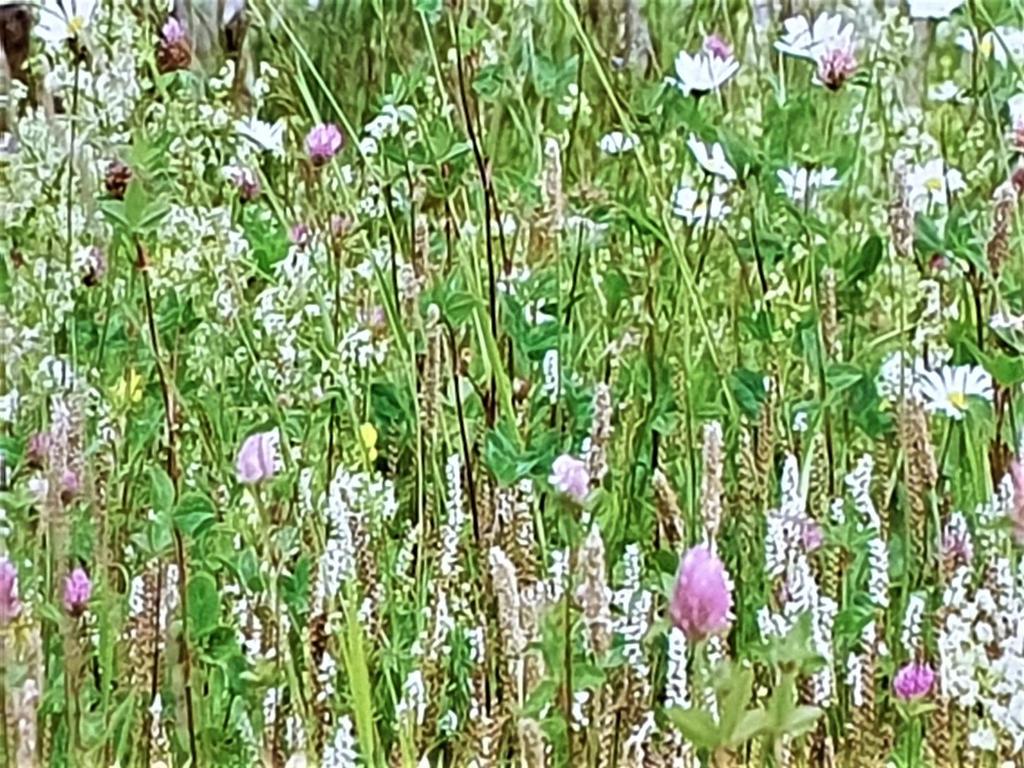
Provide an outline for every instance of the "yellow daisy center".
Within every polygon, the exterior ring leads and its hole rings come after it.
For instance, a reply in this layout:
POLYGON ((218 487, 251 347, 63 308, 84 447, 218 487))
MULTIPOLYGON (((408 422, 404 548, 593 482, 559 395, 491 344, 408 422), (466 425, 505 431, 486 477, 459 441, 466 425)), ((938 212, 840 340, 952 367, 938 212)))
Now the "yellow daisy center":
POLYGON ((937 177, 933 177, 926 180, 925 185, 928 189, 935 191, 941 191, 943 184, 942 179, 937 177))
POLYGON ((69 19, 68 24, 68 28, 69 36, 76 37, 84 30, 86 23, 84 18, 76 15, 69 19))
POLYGON ((950 392, 948 398, 951 404, 958 409, 962 411, 966 409, 967 405, 967 398, 964 392, 950 392))
POLYGON ((991 56, 993 51, 993 42, 991 38, 987 37, 981 40, 980 44, 979 49, 982 55, 987 58, 991 56))

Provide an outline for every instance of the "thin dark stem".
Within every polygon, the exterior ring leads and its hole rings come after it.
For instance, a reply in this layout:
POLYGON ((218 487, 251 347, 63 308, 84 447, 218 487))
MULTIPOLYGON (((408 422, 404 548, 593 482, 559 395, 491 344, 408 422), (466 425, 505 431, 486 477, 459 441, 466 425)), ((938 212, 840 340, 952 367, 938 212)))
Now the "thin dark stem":
POLYGON ((470 506, 472 514, 474 541, 480 543, 480 524, 468 434, 463 406, 459 389, 460 381, 458 348, 453 328, 448 327, 454 396, 458 420, 461 446, 463 453, 470 506))
MULTIPOLYGON (((463 114, 483 192, 486 260, 488 269, 488 303, 491 333, 496 343, 498 340, 498 315, 496 281, 493 246, 491 201, 492 196, 490 175, 476 129, 466 90, 464 67, 458 21, 453 22, 459 92, 463 114)), ((493 426, 496 414, 497 388, 495 374, 491 373, 490 394, 487 404, 487 425, 493 426)))
MULTIPOLYGON (((180 532, 176 528, 174 532, 177 564, 179 572, 178 588, 181 606, 182 624, 181 642, 182 646, 182 670, 191 762, 194 767, 199 766, 196 740, 191 680, 191 663, 188 634, 187 570, 183 543, 180 532)), ((143 256, 139 261, 142 266, 142 274, 149 334, 160 382, 164 406, 168 442, 167 471, 177 494, 178 474, 175 444, 174 403, 167 377, 161 360, 152 297, 143 256)), ((143 246, 136 244, 141 256, 143 246)), ((154 689, 156 681, 156 673, 154 673, 154 689)))

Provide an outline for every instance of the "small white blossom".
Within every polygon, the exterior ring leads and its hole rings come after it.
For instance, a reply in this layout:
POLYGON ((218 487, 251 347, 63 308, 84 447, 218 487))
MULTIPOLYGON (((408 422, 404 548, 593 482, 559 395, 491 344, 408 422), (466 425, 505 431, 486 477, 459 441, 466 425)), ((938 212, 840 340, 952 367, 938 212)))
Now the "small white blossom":
POLYGON ((639 139, 636 134, 630 133, 624 133, 620 131, 612 131, 602 136, 599 142, 599 147, 602 152, 611 155, 623 154, 632 151, 639 143, 639 139))

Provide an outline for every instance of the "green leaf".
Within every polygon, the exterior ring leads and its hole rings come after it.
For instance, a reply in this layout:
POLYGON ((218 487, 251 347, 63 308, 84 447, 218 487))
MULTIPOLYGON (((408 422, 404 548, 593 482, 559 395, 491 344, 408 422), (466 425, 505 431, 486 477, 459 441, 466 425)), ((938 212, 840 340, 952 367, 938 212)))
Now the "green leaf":
POLYGON ((718 727, 710 713, 702 709, 691 708, 691 709, 672 708, 667 710, 666 714, 684 737, 696 747, 706 749, 714 749, 718 747, 721 741, 718 727))
POLYGON ((808 705, 801 705, 794 708, 790 713, 783 726, 784 733, 790 737, 795 738, 808 732, 813 729, 817 721, 823 714, 823 710, 817 707, 808 705))
POLYGON ((104 200, 99 203, 100 209, 104 215, 115 228, 128 233, 132 228, 127 218, 124 201, 119 200, 104 200))
POLYGON ((739 747, 770 727, 771 721, 766 711, 759 707, 744 712, 732 733, 729 742, 732 747, 739 747))
POLYGON ((441 299, 440 304, 444 317, 453 328, 459 328, 469 321, 477 307, 482 304, 479 298, 470 292, 451 289, 441 299))
POLYGON ((198 640, 210 634, 218 626, 220 607, 220 599, 216 583, 212 575, 206 572, 199 572, 191 575, 187 587, 189 629, 193 638, 198 640))
POLYGON ((1014 387, 1024 382, 1024 357, 1017 355, 1008 355, 1002 351, 989 355, 975 348, 975 353, 985 369, 990 373, 997 383, 1006 387, 1014 387))
POLYGON ((212 502, 206 495, 199 492, 188 492, 181 497, 175 508, 173 517, 176 527, 185 534, 195 537, 204 532, 212 525, 215 519, 215 510, 212 502))
POLYGON ((843 363, 834 363, 829 365, 826 371, 826 379, 830 392, 836 393, 851 388, 864 378, 864 372, 855 366, 843 363))
POLYGON ((871 277, 877 269, 883 258, 883 246, 881 238, 877 235, 872 235, 864 243, 847 269, 845 284, 848 288, 856 287, 871 277))
POLYGON ((761 409, 767 394, 765 387, 763 375, 744 368, 737 368, 729 376, 728 384, 737 402, 748 418, 755 420, 759 418, 761 409))
POLYGON ((170 512, 174 501, 174 489, 171 479, 162 468, 155 466, 149 468, 150 482, 150 502, 154 510, 159 516, 170 512))
POLYGON ((484 453, 484 460, 489 469, 493 472, 500 485, 509 486, 522 477, 519 473, 520 457, 522 450, 515 427, 506 419, 504 419, 486 435, 484 453))
POLYGON ((141 181, 137 178, 133 178, 128 184, 123 199, 124 204, 123 211, 128 230, 137 230, 142 220, 149 202, 148 198, 141 181))
POLYGON ((719 729, 723 740, 732 744, 734 732, 740 722, 750 700, 754 676, 753 669, 742 667, 738 664, 734 664, 723 688, 724 695, 720 697, 720 706, 719 729))
POLYGON ((415 0, 414 5, 414 10, 419 13, 424 15, 431 24, 436 23, 440 17, 443 6, 443 0, 415 0))
POLYGON ((915 220, 915 245, 918 250, 928 254, 939 252, 945 251, 945 243, 934 222, 929 218, 922 215, 918 215, 915 220))

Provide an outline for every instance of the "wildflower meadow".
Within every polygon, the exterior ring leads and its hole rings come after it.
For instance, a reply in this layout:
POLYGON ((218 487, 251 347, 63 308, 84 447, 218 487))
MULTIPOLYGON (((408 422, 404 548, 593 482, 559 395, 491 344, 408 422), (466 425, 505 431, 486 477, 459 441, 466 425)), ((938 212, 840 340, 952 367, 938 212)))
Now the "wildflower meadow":
POLYGON ((0 767, 299 768, 958 768, 1024 768, 1024 86, 1024 1, 1006 0, 0 0, 0 767))

